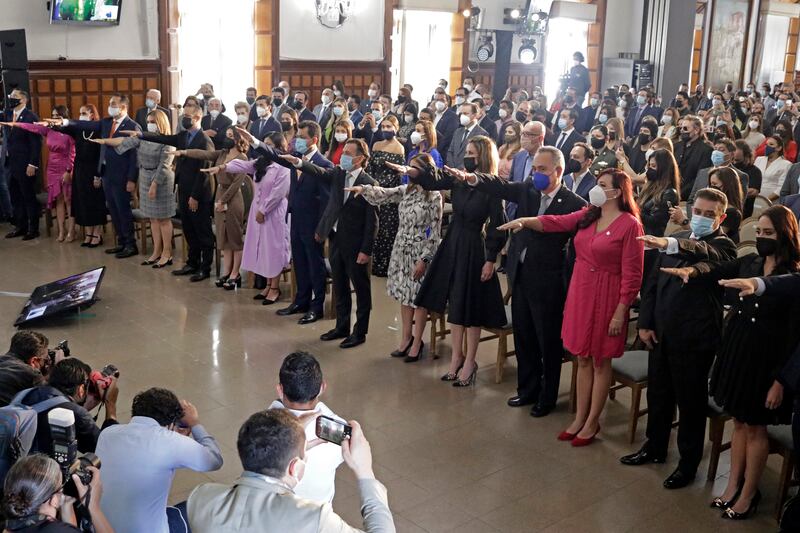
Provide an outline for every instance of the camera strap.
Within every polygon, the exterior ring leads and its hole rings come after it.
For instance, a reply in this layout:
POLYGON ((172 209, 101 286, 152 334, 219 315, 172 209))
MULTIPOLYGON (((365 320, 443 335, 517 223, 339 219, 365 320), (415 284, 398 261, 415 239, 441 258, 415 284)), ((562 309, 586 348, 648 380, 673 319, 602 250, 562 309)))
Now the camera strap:
POLYGON ((101 409, 105 408, 106 402, 106 396, 107 398, 108 389, 106 388, 107 389, 103 389, 103 395, 99 404, 98 407, 97 413, 93 416, 93 421, 95 422, 98 420, 101 409))

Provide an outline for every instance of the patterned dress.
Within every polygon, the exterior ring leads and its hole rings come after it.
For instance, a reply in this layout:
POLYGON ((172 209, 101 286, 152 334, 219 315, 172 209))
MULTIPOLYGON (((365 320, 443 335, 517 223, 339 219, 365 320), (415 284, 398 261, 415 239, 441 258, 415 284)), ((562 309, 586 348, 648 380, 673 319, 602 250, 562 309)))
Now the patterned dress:
POLYGON ((417 281, 413 279, 416 261, 425 258, 432 259, 438 247, 441 237, 441 221, 443 209, 442 196, 438 191, 427 192, 418 187, 410 188, 406 185, 390 188, 365 185, 362 194, 367 202, 382 208, 390 204, 398 204, 399 226, 394 241, 388 268, 387 291, 390 296, 405 306, 414 306, 414 300, 421 285, 421 280, 417 281))
POLYGON ((175 177, 172 168, 174 147, 142 140, 137 137, 127 137, 115 150, 119 155, 131 149, 137 149, 137 154, 139 170, 138 184, 139 190, 139 206, 145 217, 153 219, 167 219, 175 216, 176 211, 175 192, 175 177), (149 188, 154 181, 157 185, 155 198, 151 200, 148 194, 149 188))
MULTIPOLYGON (((372 274, 381 277, 387 277, 388 269, 394 241, 398 231, 399 218, 397 205, 393 203, 380 206, 378 211, 379 223, 377 235, 375 241, 372 262, 372 274)), ((385 165, 386 161, 400 165, 405 163, 403 155, 379 150, 373 152, 367 171, 383 188, 393 188, 401 185, 400 176, 385 165)))

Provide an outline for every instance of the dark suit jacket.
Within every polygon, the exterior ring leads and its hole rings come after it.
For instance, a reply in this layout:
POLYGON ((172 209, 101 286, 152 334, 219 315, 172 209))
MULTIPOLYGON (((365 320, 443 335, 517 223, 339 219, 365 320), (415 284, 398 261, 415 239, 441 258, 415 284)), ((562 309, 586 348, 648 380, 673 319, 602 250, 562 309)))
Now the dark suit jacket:
MULTIPOLYGON (((577 190, 574 193, 588 202, 588 193, 596 184, 596 178, 588 171, 581 180, 577 190)), ((573 174, 567 174, 563 176, 564 185, 570 190, 572 190, 574 182, 573 174)))
MULTIPOLYGON (((761 277, 766 287, 765 294, 779 294, 786 298, 790 298, 795 299, 800 298, 800 273, 792 273, 778 276, 767 276, 761 277)), ((784 367, 777 376, 777 380, 796 393, 800 392, 800 346, 798 346, 784 367)), ((795 414, 800 410, 800 403, 795 402, 795 414)))
MULTIPOLYGON (((570 156, 569 155, 575 143, 580 142, 585 142, 585 138, 580 134, 578 132, 577 128, 574 128, 570 134, 567 137, 560 148, 560 150, 564 156, 566 162, 568 161, 570 156)), ((556 137, 554 141, 554 146, 557 144, 561 134, 559 133, 556 137)))
MULTIPOLYGON (((344 195, 346 171, 338 166, 329 169, 325 169, 304 160, 302 167, 303 172, 330 184, 330 194, 327 206, 315 232, 323 238, 330 238, 334 225, 337 225, 336 241, 338 246, 355 254, 361 252, 371 257, 377 226, 377 213, 376 208, 367 202, 362 196, 356 197, 350 192, 345 202, 344 195)), ((378 185, 363 169, 355 180, 354 185, 378 185)))
MULTIPOLYGON (((28 164, 39 168, 42 144, 42 136, 19 128, 3 127, 3 133, 5 149, 7 149, 6 166, 18 165, 20 169, 27 168, 28 164)), ((35 122, 40 119, 34 112, 25 107, 18 118, 18 122, 31 123, 35 122)), ((6 109, 0 115, 3 122, 12 122, 13 118, 13 109, 6 109)))
MULTIPOLYGON (((136 111, 135 116, 135 122, 140 126, 143 131, 147 131, 147 116, 151 110, 146 107, 141 107, 136 111)), ((169 110, 161 106, 156 106, 156 109, 160 110, 166 114, 168 122, 169 122, 171 126, 171 115, 169 110)))
POLYGON ((355 125, 359 124, 364 117, 363 113, 358 109, 355 110, 355 111, 350 114, 350 121, 355 125))
MULTIPOLYGON (((212 195, 208 174, 200 172, 200 169, 208 167, 208 161, 179 156, 176 160, 175 176, 182 204, 190 197, 198 201, 211 201, 212 195)), ((191 142, 188 143, 189 131, 183 131, 173 135, 163 135, 146 132, 142 134, 141 139, 172 146, 179 150, 192 149, 213 150, 214 146, 210 138, 201 131, 197 132, 191 142)))
POLYGON ((687 198, 690 196, 695 180, 700 169, 706 168, 712 166, 711 159, 711 154, 714 149, 701 139, 698 139, 688 146, 682 142, 676 143, 674 149, 674 155, 679 167, 681 178, 681 198, 687 198))
POLYGON ((353 135, 356 138, 362 138, 367 144, 371 151, 373 146, 377 142, 385 139, 379 122, 377 126, 378 130, 373 132, 371 127, 368 123, 362 128, 358 128, 357 125, 353 135))
POLYGON ((588 133, 594 125, 595 117, 597 109, 590 106, 587 106, 582 109, 580 113, 579 118, 575 126, 576 130, 577 130, 583 134, 588 133))
POLYGON ((624 125, 625 135, 629 138, 638 135, 642 120, 646 116, 650 116, 654 117, 658 120, 660 114, 658 108, 647 105, 641 113, 638 106, 631 110, 624 125))
POLYGON ((655 330, 658 340, 668 340, 672 350, 716 350, 722 336, 723 318, 723 290, 715 281, 699 280, 684 284, 681 279, 661 272, 660 267, 671 267, 675 268, 691 266, 697 263, 726 261, 736 258, 736 245, 720 229, 701 239, 690 239, 691 231, 678 232, 674 235, 679 245, 679 253, 671 255, 659 252, 657 259, 643 283, 638 328, 655 330))
MULTIPOLYGON (((513 287, 519 264, 519 259, 523 249, 527 249, 524 268, 540 272, 562 272, 565 265, 566 245, 572 235, 566 233, 544 233, 525 229, 512 235, 507 254, 506 269, 510 286, 513 287)), ((534 187, 532 182, 509 182, 490 175, 479 174, 480 182, 475 186, 479 191, 517 204, 516 217, 534 217, 538 215, 542 193, 534 187)), ((562 185, 544 213, 558 215, 571 213, 584 207, 587 203, 562 185)))
POLYGON ((250 127, 249 132, 260 141, 263 141, 269 133, 277 131, 278 132, 282 131, 282 128, 279 122, 272 116, 263 121, 260 119, 253 121, 250 127))
POLYGON ((480 121, 478 125, 485 130, 490 138, 496 142, 497 142, 498 134, 497 127, 494 121, 487 115, 480 121))
POLYGON ((316 118, 312 111, 311 111, 306 108, 304 108, 300 114, 299 112, 299 121, 304 121, 308 120, 312 121, 316 121, 316 118))
POLYGON ((212 139, 215 149, 222 149, 223 142, 226 137, 226 131, 232 124, 232 120, 223 114, 219 114, 216 119, 212 121, 211 115, 205 115, 201 121, 201 129, 204 131, 210 129, 216 130, 216 135, 212 139))
MULTIPOLYGON (((136 182, 138 177, 138 166, 137 149, 129 150, 120 155, 114 150, 105 145, 101 147, 98 171, 98 176, 118 179, 123 178, 127 181, 136 182)), ((68 124, 78 131, 86 131, 98 133, 103 138, 109 138, 113 121, 109 116, 98 121, 80 121, 70 120, 68 124)), ((127 115, 117 129, 113 137, 126 137, 120 131, 131 130, 140 131, 139 125, 127 115)))
POLYGON ((458 115, 450 109, 447 109, 443 114, 436 126, 437 140, 437 149, 440 154, 446 154, 454 134, 460 125, 458 115))

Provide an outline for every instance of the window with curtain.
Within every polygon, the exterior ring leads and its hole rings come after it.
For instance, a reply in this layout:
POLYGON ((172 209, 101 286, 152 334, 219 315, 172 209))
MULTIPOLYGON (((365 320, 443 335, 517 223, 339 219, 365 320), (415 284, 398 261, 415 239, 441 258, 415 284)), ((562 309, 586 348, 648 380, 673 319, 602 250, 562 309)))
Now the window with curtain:
POLYGON ((755 56, 757 60, 754 72, 758 73, 758 81, 773 84, 784 80, 784 65, 786 49, 786 38, 789 28, 789 18, 785 16, 773 15, 762 16, 762 23, 763 31, 758 31, 759 35, 757 39, 755 56))
POLYGON ((212 83, 215 95, 222 99, 226 107, 226 115, 235 119, 234 103, 245 99, 246 88, 253 85, 254 45, 254 0, 180 0, 178 6, 180 14, 180 25, 178 33, 178 62, 180 66, 179 101, 183 101, 186 96, 196 94, 202 83, 212 83))
POLYGON ((414 97, 422 107, 426 104, 440 78, 448 78, 450 67, 450 61, 452 13, 446 12, 411 10, 394 10, 396 32, 393 38, 393 56, 392 97, 396 96, 402 83, 410 83, 414 88, 414 97))

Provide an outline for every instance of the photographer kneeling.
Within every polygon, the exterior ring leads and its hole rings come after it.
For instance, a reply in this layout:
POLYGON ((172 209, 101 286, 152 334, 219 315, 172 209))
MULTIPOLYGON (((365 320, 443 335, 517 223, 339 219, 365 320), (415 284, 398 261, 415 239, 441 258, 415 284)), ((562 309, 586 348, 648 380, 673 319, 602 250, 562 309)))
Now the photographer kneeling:
MULTIPOLYGON (((49 372, 48 383, 34 388, 23 397, 22 404, 31 406, 54 397, 63 397, 64 402, 56 406, 73 411, 75 418, 75 428, 78 450, 83 453, 95 451, 101 430, 109 426, 117 424, 116 415, 117 410, 116 403, 119 392, 115 378, 111 379, 108 388, 104 391, 90 392, 92 368, 76 358, 69 358, 56 363, 49 372), (102 427, 98 427, 89 411, 95 407, 101 400, 98 394, 105 394, 105 418, 102 427)), ((31 450, 52 455, 52 441, 47 410, 39 414, 36 436, 31 450)))
POLYGON ((20 391, 42 384, 45 380, 45 375, 52 364, 64 358, 64 352, 57 349, 52 352, 52 359, 48 347, 48 337, 38 332, 27 330, 22 330, 13 335, 8 352, 0 358, 0 407, 7 405, 20 391))
MULTIPOLYGON (((4 488, 3 511, 7 519, 5 531, 12 533, 69 533, 82 531, 76 527, 75 499, 64 494, 63 489, 63 475, 58 463, 46 455, 36 454, 21 458, 13 466, 6 477, 4 488)), ((93 474, 88 486, 84 485, 76 474, 71 477, 77 489, 80 502, 88 509, 96 533, 115 533, 100 508, 100 498, 102 494, 102 485, 100 479, 100 471, 91 466, 86 469, 93 474)))

